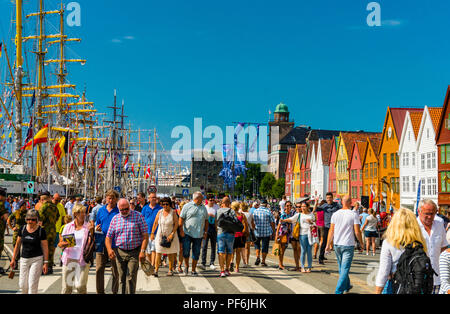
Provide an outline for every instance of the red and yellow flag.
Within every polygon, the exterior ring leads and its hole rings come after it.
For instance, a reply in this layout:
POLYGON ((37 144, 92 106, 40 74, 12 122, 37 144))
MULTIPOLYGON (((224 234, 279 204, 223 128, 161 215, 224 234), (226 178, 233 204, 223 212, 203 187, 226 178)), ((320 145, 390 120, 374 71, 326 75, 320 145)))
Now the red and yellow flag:
POLYGON ((22 147, 22 150, 32 150, 32 147, 36 146, 37 144, 46 143, 48 140, 48 124, 46 124, 35 136, 33 139, 29 140, 27 144, 22 147))

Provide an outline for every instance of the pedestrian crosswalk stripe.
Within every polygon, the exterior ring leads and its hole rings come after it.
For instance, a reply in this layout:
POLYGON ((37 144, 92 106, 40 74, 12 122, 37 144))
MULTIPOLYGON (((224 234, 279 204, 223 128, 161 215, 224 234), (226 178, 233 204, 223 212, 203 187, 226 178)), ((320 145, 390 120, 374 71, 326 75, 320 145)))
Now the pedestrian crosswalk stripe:
POLYGON ((228 281, 229 281, 242 293, 269 293, 268 291, 257 282, 248 276, 233 274, 232 275, 227 277, 228 281))
POLYGON ((158 291, 162 290, 161 289, 158 278, 152 276, 148 276, 140 269, 138 272, 136 287, 136 292, 158 291))
POLYGON ((186 290, 186 292, 191 293, 214 293, 214 289, 206 278, 200 275, 196 276, 198 277, 188 276, 189 277, 181 276, 180 278, 186 290))
POLYGON ((325 293, 312 286, 290 275, 283 273, 278 270, 272 270, 261 267, 258 271, 270 278, 276 281, 291 290, 296 294, 322 294, 325 293))
POLYGON ((39 282, 38 289, 38 293, 45 293, 57 280, 61 279, 61 273, 54 275, 49 275, 41 276, 39 282))

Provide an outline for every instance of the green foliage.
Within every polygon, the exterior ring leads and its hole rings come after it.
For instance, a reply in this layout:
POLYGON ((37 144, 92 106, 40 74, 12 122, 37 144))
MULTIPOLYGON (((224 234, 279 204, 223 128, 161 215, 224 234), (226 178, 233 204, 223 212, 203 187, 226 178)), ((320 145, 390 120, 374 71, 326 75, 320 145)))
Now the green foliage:
POLYGON ((285 193, 285 179, 283 178, 279 178, 273 186, 272 189, 272 196, 280 200, 285 193))
POLYGON ((267 197, 272 197, 273 195, 272 189, 276 182, 276 180, 273 174, 271 173, 266 173, 264 177, 261 182, 260 188, 260 192, 262 196, 267 197))

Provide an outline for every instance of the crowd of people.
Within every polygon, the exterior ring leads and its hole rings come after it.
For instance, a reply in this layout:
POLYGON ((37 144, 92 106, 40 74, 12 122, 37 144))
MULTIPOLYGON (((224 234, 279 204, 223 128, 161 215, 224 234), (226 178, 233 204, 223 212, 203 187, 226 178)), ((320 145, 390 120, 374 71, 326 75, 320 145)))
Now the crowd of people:
POLYGON ((419 204, 418 217, 410 210, 402 208, 389 213, 364 208, 358 203, 353 204, 348 194, 340 200, 334 198, 332 193, 327 193, 325 200, 305 198, 295 204, 284 197, 279 203, 270 203, 266 200, 256 201, 234 201, 226 196, 221 198, 196 192, 190 200, 165 197, 159 198, 156 193, 140 193, 134 198, 123 198, 114 190, 92 200, 83 200, 82 196, 64 199, 58 194, 41 193, 36 200, 7 197, 6 191, 0 190, 0 217, 3 221, 0 242, 3 252, 3 234, 12 230, 14 251, 10 266, 12 270, 20 270, 19 285, 22 293, 37 293, 40 276, 52 274, 55 263, 55 247, 62 249, 59 262, 62 267, 62 293, 87 293, 88 270, 95 265, 97 294, 105 294, 105 268, 112 267, 112 293, 135 293, 140 264, 147 276, 159 277, 162 264, 168 267, 167 275, 198 276, 197 268, 215 270, 216 256, 219 263, 218 276, 227 277, 250 266, 250 252, 254 246, 256 259, 253 265, 266 267, 271 240, 273 255, 278 256, 278 270, 296 271, 306 274, 311 273, 314 258, 323 266, 330 252, 335 251, 339 275, 335 294, 348 293, 352 288, 349 275, 355 251, 375 256, 377 246, 381 244, 380 265, 376 281, 375 293, 394 293, 399 281, 397 268, 405 251, 420 247, 429 259, 434 272, 432 293, 450 293, 450 252, 448 248, 449 212, 441 216, 434 201, 424 200, 419 204), (288 269, 284 262, 285 252, 290 244, 293 250, 294 264, 288 269), (233 230, 222 224, 226 219, 240 226, 238 230, 233 230))

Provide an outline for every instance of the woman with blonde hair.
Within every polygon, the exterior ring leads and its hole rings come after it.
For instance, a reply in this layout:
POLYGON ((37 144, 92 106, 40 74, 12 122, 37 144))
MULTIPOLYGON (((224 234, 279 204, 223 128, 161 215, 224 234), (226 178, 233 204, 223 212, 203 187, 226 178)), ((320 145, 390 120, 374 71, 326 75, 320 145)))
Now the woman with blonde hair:
POLYGON ((404 208, 401 208, 396 211, 383 237, 384 239, 381 250, 379 270, 376 279, 376 285, 375 294, 392 294, 392 288, 391 283, 394 272, 395 273, 400 257, 405 250, 405 247, 411 244, 414 248, 419 242, 423 246, 423 250, 427 253, 427 246, 416 217, 412 211, 404 208))
POLYGON ((86 216, 86 207, 80 204, 75 204, 72 210, 72 213, 74 217, 73 221, 65 225, 65 226, 61 233, 58 246, 64 250, 61 258, 63 266, 62 273, 62 294, 71 294, 74 288, 76 288, 78 294, 87 294, 87 283, 90 265, 90 263, 85 262, 83 254, 85 246, 90 242, 87 241, 93 241, 93 230, 94 226, 85 220, 86 216), (72 239, 73 243, 69 243, 69 239, 72 239))

